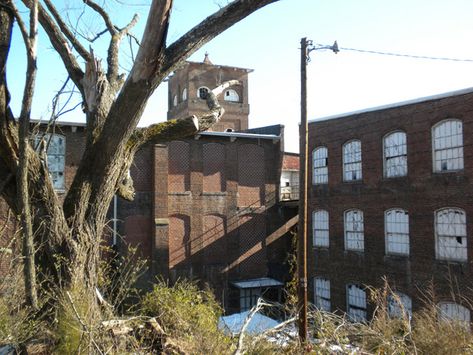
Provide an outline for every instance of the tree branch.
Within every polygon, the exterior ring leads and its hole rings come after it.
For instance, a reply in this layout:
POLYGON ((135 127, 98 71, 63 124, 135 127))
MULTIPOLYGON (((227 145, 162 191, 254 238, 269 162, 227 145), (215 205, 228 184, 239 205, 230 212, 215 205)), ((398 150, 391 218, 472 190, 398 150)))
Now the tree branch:
POLYGON ((217 98, 226 88, 239 84, 239 80, 230 80, 215 88, 207 94, 206 100, 209 111, 200 115, 194 115, 180 119, 175 119, 155 124, 145 128, 136 129, 129 142, 129 146, 138 147, 151 141, 156 143, 170 141, 176 138, 188 137, 208 129, 220 120, 225 111, 220 105, 217 98))
MULTIPOLYGON (((81 80, 84 74, 77 61, 70 49, 66 38, 44 8, 39 4, 38 10, 39 12, 39 21, 49 38, 51 43, 61 58, 71 78, 81 93, 82 93, 82 87, 81 80)), ((21 0, 28 8, 30 5, 32 0, 21 0)))
POLYGON ((57 10, 50 0, 44 0, 45 3, 49 11, 50 11, 62 32, 70 42, 74 48, 85 61, 88 61, 90 58, 89 53, 82 45, 77 39, 77 37, 70 31, 68 27, 59 14, 57 10))
POLYGON ((232 2, 204 20, 199 24, 190 30, 166 49, 165 54, 164 63, 160 71, 167 72, 172 70, 183 60, 188 57, 205 44, 228 28, 255 11, 269 4, 279 1, 280 0, 237 0, 232 2))

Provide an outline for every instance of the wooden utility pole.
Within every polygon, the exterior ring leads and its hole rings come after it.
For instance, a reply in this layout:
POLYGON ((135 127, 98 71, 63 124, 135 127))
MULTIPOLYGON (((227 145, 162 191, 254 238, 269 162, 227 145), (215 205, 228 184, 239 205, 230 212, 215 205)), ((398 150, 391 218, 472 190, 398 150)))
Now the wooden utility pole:
POLYGON ((299 335, 301 343, 305 343, 307 339, 307 304, 308 300, 307 293, 307 188, 308 166, 308 133, 307 110, 307 76, 306 72, 308 53, 307 45, 308 43, 306 38, 301 38, 301 112, 300 135, 300 177, 299 214, 298 237, 298 275, 299 279, 298 288, 299 328, 299 335))

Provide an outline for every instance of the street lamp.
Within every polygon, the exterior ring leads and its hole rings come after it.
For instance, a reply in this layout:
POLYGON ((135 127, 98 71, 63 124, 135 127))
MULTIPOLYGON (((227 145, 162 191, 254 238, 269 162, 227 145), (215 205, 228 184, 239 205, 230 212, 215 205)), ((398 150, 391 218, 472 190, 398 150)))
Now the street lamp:
POLYGON ((308 133, 307 110, 307 75, 306 70, 307 64, 310 60, 310 52, 316 50, 331 49, 335 54, 340 51, 336 40, 332 46, 318 45, 314 45, 312 41, 304 37, 301 40, 301 111, 300 140, 300 186, 299 209, 298 242, 298 293, 299 325, 299 335, 301 343, 305 343, 307 338, 307 305, 308 301, 307 292, 307 219, 308 213, 307 202, 308 180, 308 133))

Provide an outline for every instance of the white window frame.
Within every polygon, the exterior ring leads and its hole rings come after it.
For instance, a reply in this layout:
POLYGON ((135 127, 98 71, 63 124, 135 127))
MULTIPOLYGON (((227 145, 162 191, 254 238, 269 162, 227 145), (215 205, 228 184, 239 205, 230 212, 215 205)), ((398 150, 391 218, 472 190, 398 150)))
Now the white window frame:
POLYGON ((324 247, 329 248, 329 212, 321 209, 313 211, 312 216, 313 245, 315 247, 324 247))
POLYGON ((439 320, 444 321, 453 322, 457 322, 464 325, 468 328, 470 328, 471 316, 471 311, 467 308, 459 304, 452 302, 442 302, 438 304, 438 314, 439 320))
POLYGON ((182 90, 181 99, 182 97, 182 101, 186 101, 187 99, 187 88, 185 88, 182 90))
POLYGON ((344 212, 344 228, 345 250, 360 251, 364 251, 364 222, 363 211, 356 209, 351 209, 344 212))
POLYGON ((435 234, 436 258, 440 260, 444 260, 462 262, 468 261, 467 233, 466 214, 464 210, 459 208, 447 207, 435 211, 435 234))
POLYGON ((347 314, 352 321, 357 322, 363 322, 367 320, 367 312, 366 291, 356 283, 346 285, 346 288, 347 314))
POLYGON ((383 139, 383 152, 384 178, 393 178, 407 176, 408 171, 407 156, 407 136, 405 132, 399 130, 386 134, 383 139))
POLYGON ((225 91, 224 96, 224 101, 233 102, 239 102, 240 100, 239 94, 233 89, 229 89, 225 91))
POLYGON ((393 294, 389 294, 387 299, 388 313, 390 317, 395 318, 404 318, 406 317, 411 318, 412 314, 412 301, 411 297, 406 294, 397 291, 393 294))
POLYGON ((321 146, 315 148, 312 153, 313 173, 313 184, 315 185, 328 184, 328 150, 326 146, 321 146))
POLYGON ((318 309, 323 311, 330 312, 331 310, 331 301, 330 284, 330 280, 322 277, 314 277, 314 304, 318 309))
POLYGON ((432 150, 433 172, 447 172, 463 170, 464 166, 463 137, 463 124, 461 120, 457 119, 446 119, 435 124, 432 128, 432 150))
POLYGON ((47 165, 49 173, 53 186, 56 191, 63 192, 65 189, 65 169, 66 147, 66 136, 59 134, 39 134, 35 136, 34 143, 34 148, 39 150, 39 144, 41 139, 44 139, 47 148, 47 152, 48 164, 47 165), (54 141, 58 139, 62 139, 62 151, 57 150, 57 145, 54 144, 54 141), (59 165, 61 167, 58 169, 54 169, 54 167, 59 165), (54 159, 56 164, 53 163, 54 159))
POLYGON ((207 93, 211 91, 210 90, 209 88, 205 86, 202 86, 198 88, 196 94, 198 98, 206 100, 205 99, 207 98, 202 98, 200 94, 201 90, 207 90, 207 93))
POLYGON ((343 182, 362 181, 362 150, 361 141, 357 139, 346 142, 343 146, 342 152, 343 166, 343 182))
POLYGON ((387 255, 403 255, 408 256, 410 247, 409 232, 409 216, 408 211, 400 208, 391 208, 393 209, 386 210, 384 215, 385 237, 385 250, 387 255))

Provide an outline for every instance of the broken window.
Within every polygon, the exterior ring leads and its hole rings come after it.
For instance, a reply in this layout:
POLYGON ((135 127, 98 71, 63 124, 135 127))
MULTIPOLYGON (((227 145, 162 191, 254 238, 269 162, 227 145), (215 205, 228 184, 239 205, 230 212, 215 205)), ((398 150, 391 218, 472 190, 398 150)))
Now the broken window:
POLYGON ((39 150, 40 142, 43 138, 47 148, 47 166, 53 185, 54 189, 60 191, 65 189, 65 137, 61 135, 55 134, 47 134, 43 135, 37 135, 34 140, 34 147, 39 150))
POLYGON ((395 292, 394 294, 390 294, 387 299, 388 311, 389 315, 393 318, 397 318, 406 317, 410 318, 412 314, 412 302, 411 298, 407 295, 403 293, 399 292, 395 292))
POLYGON ((206 99, 208 94, 209 90, 207 87, 203 86, 201 88, 200 86, 197 92, 197 96, 202 99, 206 99))
POLYGON ((345 234, 345 249, 347 250, 364 251, 364 231, 363 212, 359 210, 350 210, 345 212, 344 216, 345 234))
POLYGON ((464 166, 463 161, 463 142, 462 121, 455 119, 450 119, 441 122, 434 126, 432 131, 433 149, 433 158, 434 172, 450 171, 455 170, 462 170, 464 166))
POLYGON ((386 250, 386 254, 409 255, 409 217, 408 212, 402 209, 392 209, 385 212, 385 228, 386 250))
POLYGON ((314 303, 317 308, 324 311, 329 312, 331 311, 330 290, 330 280, 319 277, 315 277, 314 280, 314 303))
POLYGON ((224 98, 225 101, 235 102, 239 102, 239 97, 238 93, 234 90, 233 89, 229 89, 225 91, 224 98))
POLYGON ((389 178, 394 177, 407 176, 407 154, 406 133, 404 132, 398 131, 385 136, 383 143, 384 147, 384 175, 389 178))
POLYGON ((324 210, 313 211, 312 227, 313 229, 313 245, 317 247, 329 247, 329 213, 324 210))
POLYGON ((326 147, 319 147, 314 150, 312 154, 313 160, 313 185, 320 184, 328 184, 328 151, 326 147))
POLYGON ((343 146, 343 181, 356 181, 362 179, 362 162, 361 141, 357 140, 354 140, 347 143, 343 146))
POLYGON ((464 325, 468 328, 470 328, 470 310, 467 308, 459 304, 451 302, 443 302, 438 305, 439 313, 439 319, 444 321, 448 321, 457 322, 464 325))
POLYGON ((366 300, 366 293, 364 289, 357 285, 353 284, 349 284, 347 287, 347 312, 350 319, 355 322, 362 322, 367 319, 366 300))
POLYGON ((455 208, 445 208, 435 212, 436 251, 438 259, 458 261, 467 261, 466 215, 463 210, 455 208))

